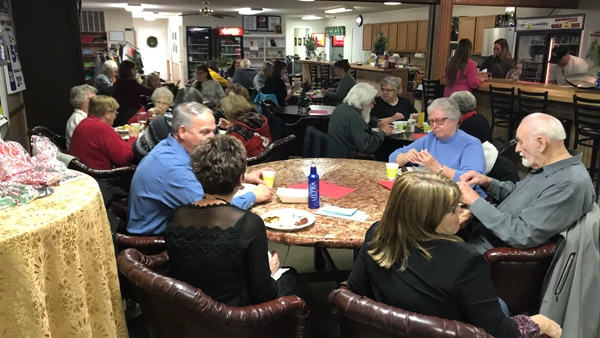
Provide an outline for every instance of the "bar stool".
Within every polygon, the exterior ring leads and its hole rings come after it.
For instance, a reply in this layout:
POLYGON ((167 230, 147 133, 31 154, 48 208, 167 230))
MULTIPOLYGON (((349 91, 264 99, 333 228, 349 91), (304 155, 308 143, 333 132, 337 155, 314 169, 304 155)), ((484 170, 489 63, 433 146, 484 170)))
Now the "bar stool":
POLYGON ((592 148, 592 155, 590 167, 588 170, 592 179, 596 181, 595 188, 596 195, 598 195, 600 188, 600 179, 598 179, 597 168, 598 151, 600 148, 600 100, 584 99, 574 94, 573 96, 575 129, 574 146, 575 150, 579 146, 592 148), (592 144, 586 143, 592 140, 592 144), (581 135, 583 138, 579 139, 581 135))
POLYGON ((333 87, 333 83, 332 70, 330 65, 328 64, 321 64, 320 66, 320 70, 321 88, 324 89, 329 89, 327 88, 333 87))
POLYGON ((309 65, 310 79, 313 89, 320 88, 321 88, 321 85, 320 80, 318 76, 318 69, 316 64, 314 64, 310 63, 309 65))
POLYGON ((438 98, 442 97, 442 93, 441 89, 440 80, 422 79, 423 93, 423 107, 424 107, 423 111, 426 112, 429 105, 432 101, 438 98))
POLYGON ((507 128, 507 136, 506 140, 512 139, 515 120, 519 118, 514 111, 514 87, 506 88, 494 87, 490 84, 489 88, 491 109, 492 115, 492 135, 494 132, 494 127, 496 126, 504 128, 507 128))

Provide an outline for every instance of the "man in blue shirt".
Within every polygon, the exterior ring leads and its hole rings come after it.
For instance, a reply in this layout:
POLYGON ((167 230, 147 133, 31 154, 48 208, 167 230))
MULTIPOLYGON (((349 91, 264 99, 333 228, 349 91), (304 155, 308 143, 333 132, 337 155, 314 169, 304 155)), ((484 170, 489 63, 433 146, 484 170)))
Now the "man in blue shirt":
MULTIPOLYGON (((211 110, 196 102, 180 104, 173 110, 172 133, 143 158, 136 170, 131 185, 129 203, 129 218, 127 228, 129 233, 137 235, 159 235, 164 233, 168 220, 176 207, 195 202, 203 198, 204 192, 202 187, 191 170, 189 153, 200 141, 214 136, 215 120, 211 110)), ((255 190, 233 199, 233 204, 244 209, 248 209, 255 203, 269 200, 273 194, 260 178, 260 172, 246 174, 246 182, 250 183, 259 184, 255 190)))

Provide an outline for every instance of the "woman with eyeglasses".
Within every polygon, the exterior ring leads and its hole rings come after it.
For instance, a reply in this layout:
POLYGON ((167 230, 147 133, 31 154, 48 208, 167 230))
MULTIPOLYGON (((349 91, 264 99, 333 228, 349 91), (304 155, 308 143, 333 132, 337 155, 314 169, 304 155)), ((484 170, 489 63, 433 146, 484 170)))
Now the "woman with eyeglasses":
POLYGON ((129 128, 129 138, 126 142, 115 131, 112 126, 114 121, 117 116, 117 110, 120 106, 114 98, 100 95, 90 99, 88 117, 81 121, 75 129, 71 141, 70 154, 80 159, 84 164, 93 169, 102 170, 107 170, 113 167, 120 167, 127 166, 132 164, 133 156, 132 146, 139 136, 139 131, 133 128, 129 128))
MULTIPOLYGON (((415 165, 421 166, 430 171, 446 176, 457 183, 461 175, 470 170, 485 174, 486 164, 483 149, 480 141, 476 138, 457 128, 461 117, 460 109, 455 101, 447 98, 441 98, 433 101, 428 107, 428 120, 431 130, 427 135, 402 148, 398 149, 389 156, 389 162, 397 162, 401 167, 410 162, 415 165)), ((483 197, 487 196, 477 185, 476 190, 483 197)))
POLYGON ((378 122, 390 123, 397 120, 408 120, 411 114, 416 114, 417 111, 409 100, 399 95, 402 93, 402 79, 397 77, 387 76, 380 83, 380 96, 376 98, 374 107, 371 112, 371 117, 372 119, 370 125, 373 127, 377 127, 378 122))
POLYGON ((458 205, 461 195, 458 186, 446 177, 432 173, 413 172, 401 175, 394 184, 381 221, 374 223, 368 231, 348 280, 348 288, 355 293, 388 305, 421 314, 459 321, 480 327, 496 338, 522 337, 533 338, 545 334, 551 337, 561 337, 562 331, 559 325, 543 315, 527 316, 520 315, 508 317, 495 293, 493 284, 485 260, 475 249, 455 235, 460 227, 459 216, 463 209, 458 205))

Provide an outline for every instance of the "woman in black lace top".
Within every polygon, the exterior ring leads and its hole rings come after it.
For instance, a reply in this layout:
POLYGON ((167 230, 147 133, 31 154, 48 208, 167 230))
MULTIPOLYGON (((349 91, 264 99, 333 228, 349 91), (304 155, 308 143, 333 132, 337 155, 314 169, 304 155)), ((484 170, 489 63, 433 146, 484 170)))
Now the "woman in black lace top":
POLYGON ((200 289, 212 298, 229 306, 243 306, 261 303, 292 293, 297 273, 292 269, 286 273, 276 282, 271 276, 279 269, 279 256, 275 253, 269 259, 265 226, 263 220, 255 214, 232 205, 231 201, 236 192, 241 188, 246 166, 246 152, 240 141, 228 136, 217 136, 201 142, 190 155, 192 170, 204 189, 204 196, 202 200, 178 207, 167 227, 165 237, 169 255, 171 276, 200 289))

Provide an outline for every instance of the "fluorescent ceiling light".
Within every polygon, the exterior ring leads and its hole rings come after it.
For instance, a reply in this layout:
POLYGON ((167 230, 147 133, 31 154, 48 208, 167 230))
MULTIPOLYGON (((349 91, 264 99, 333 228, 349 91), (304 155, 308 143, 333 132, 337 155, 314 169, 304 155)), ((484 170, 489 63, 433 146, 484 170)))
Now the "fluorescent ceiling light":
POLYGON ((299 0, 297 1, 306 2, 312 2, 316 0, 299 0))
POLYGON ((333 9, 325 10, 325 13, 332 14, 345 12, 349 12, 355 10, 352 8, 347 8, 343 7, 341 8, 337 8, 333 9))
POLYGON ((258 14, 264 11, 263 8, 240 8, 238 12, 241 15, 251 15, 258 14))
POLYGON ((400 5, 403 3, 399 2, 384 2, 384 5, 400 5))
POLYGON ((144 15, 144 20, 147 21, 154 21, 158 18, 157 17, 156 13, 146 13, 145 17, 144 15))
POLYGON ((507 12, 513 12, 515 11, 515 7, 506 7, 505 10, 507 12))
POLYGON ((128 11, 133 13, 136 12, 140 12, 144 10, 144 7, 140 4, 129 4, 125 7, 126 11, 128 11))
POLYGON ((312 15, 308 15, 310 16, 306 16, 302 17, 302 20, 319 20, 323 18, 318 16, 312 15))

